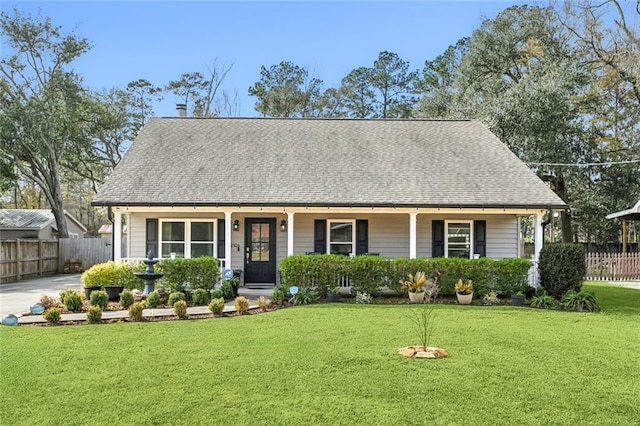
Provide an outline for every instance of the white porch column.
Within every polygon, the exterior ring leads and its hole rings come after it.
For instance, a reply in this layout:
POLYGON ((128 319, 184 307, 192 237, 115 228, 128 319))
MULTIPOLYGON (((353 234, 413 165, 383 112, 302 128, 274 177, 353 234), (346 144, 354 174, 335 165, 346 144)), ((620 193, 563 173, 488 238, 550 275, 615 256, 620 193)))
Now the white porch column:
POLYGON ((543 240, 544 240, 542 223, 543 221, 543 213, 536 213, 534 222, 535 236, 534 238, 535 242, 534 249, 535 257, 535 261, 538 262, 540 254, 543 244, 543 240))
POLYGON ((122 213, 117 211, 114 215, 113 230, 113 250, 114 262, 120 262, 122 259, 122 213))
POLYGON ((288 220, 287 229, 288 233, 287 238, 288 238, 287 243, 287 256, 290 256, 294 254, 294 216, 295 212, 287 212, 287 222, 288 220))
POLYGON ((231 265, 232 231, 232 222, 231 217, 232 213, 226 210, 225 215, 225 254, 224 252, 225 260, 225 264, 224 268, 231 269, 231 265))
POLYGON ((414 260, 417 256, 417 213, 409 213, 410 218, 409 227, 410 238, 409 243, 409 258, 414 260))
POLYGON ((130 239, 131 231, 131 215, 130 213, 126 215, 126 220, 127 234, 125 238, 126 240, 126 252, 125 257, 130 259, 131 255, 131 237, 130 239))

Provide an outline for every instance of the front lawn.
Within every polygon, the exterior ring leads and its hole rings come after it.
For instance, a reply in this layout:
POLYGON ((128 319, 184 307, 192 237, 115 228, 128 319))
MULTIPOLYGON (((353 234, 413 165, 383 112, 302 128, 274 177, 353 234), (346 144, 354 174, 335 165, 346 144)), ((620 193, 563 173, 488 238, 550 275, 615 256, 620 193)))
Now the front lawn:
POLYGON ((389 424, 636 424, 640 414, 640 291, 592 283, 584 288, 597 294, 603 310, 598 314, 538 310, 527 308, 436 305, 433 344, 446 349, 451 356, 440 360, 407 359, 395 354, 399 347, 419 343, 407 315, 415 308, 407 305, 315 305, 283 309, 266 314, 201 320, 48 327, 0 327, 0 421, 4 424, 389 424))

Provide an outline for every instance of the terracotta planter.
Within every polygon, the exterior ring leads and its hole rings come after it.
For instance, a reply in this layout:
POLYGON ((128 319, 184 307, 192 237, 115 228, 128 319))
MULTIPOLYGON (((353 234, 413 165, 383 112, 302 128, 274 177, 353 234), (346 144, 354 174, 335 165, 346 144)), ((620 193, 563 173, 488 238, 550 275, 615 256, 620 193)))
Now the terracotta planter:
POLYGON ((473 297, 473 293, 472 293, 465 295, 456 293, 457 299, 459 304, 466 305, 468 305, 472 303, 473 297))
POLYGON ((409 299, 411 303, 421 303, 424 301, 425 295, 425 291, 417 293, 411 292, 407 293, 409 294, 409 299))

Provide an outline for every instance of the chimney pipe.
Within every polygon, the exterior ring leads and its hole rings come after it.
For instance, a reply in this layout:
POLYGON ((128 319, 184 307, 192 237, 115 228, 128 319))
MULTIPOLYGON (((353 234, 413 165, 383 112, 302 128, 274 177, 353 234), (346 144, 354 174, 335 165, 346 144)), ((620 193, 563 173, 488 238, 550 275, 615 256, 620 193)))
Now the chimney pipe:
POLYGON ((187 108, 186 104, 182 103, 178 103, 180 104, 176 104, 176 107, 178 114, 179 117, 186 117, 186 112, 187 108))

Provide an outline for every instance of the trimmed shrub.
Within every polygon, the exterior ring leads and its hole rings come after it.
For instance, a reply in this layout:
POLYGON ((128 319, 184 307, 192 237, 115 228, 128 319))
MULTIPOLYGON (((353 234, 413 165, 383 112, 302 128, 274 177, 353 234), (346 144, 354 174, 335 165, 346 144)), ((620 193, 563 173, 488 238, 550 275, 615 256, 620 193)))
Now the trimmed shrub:
POLYGON ((545 245, 540 252, 539 268, 540 282, 541 286, 552 296, 558 299, 567 292, 571 290, 578 292, 581 290, 584 277, 586 273, 585 255, 584 246, 577 244, 568 244, 558 243, 545 245))
POLYGON ((129 290, 124 290, 120 295, 120 304, 124 309, 128 309, 134 302, 134 297, 131 291, 129 290))
POLYGON ((94 305, 98 306, 103 310, 105 310, 107 306, 108 302, 108 296, 107 292, 103 290, 98 290, 100 291, 94 291, 91 293, 90 300, 90 305, 94 305))
POLYGON ((152 291, 147 295, 146 302, 148 307, 151 308, 155 308, 160 305, 161 301, 161 297, 158 291, 152 291))
POLYGON ((232 285, 228 279, 221 284, 220 292, 221 290, 224 299, 226 300, 230 300, 234 298, 234 293, 232 285))
POLYGON ((224 300, 224 295, 222 291, 223 290, 218 289, 216 290, 211 291, 211 299, 223 298, 224 300))
POLYGON ((62 301, 66 308, 70 311, 74 312, 78 312, 82 310, 82 300, 81 295, 76 292, 73 291, 69 292, 65 292, 62 301))
POLYGON ((574 290, 570 290, 562 297, 562 302, 564 309, 574 311, 578 311, 595 312, 599 311, 599 306, 595 296, 589 293, 585 292, 577 292, 574 290))
POLYGON ((90 306, 88 310, 86 315, 87 317, 87 322, 91 324, 97 324, 101 323, 102 317, 102 310, 99 306, 95 305, 91 306, 90 306))
POLYGON ((224 308, 224 304, 225 302, 223 298, 215 298, 213 299, 212 299, 208 306, 211 311, 214 315, 219 315, 223 313, 224 308))
POLYGON ((40 303, 42 303, 46 310, 47 309, 60 306, 59 305, 59 300, 54 296, 50 296, 43 294, 40 297, 40 303))
POLYGON ((271 306, 271 300, 263 296, 260 296, 257 300, 257 304, 260 309, 264 312, 266 312, 271 306))
POLYGON ((234 303, 235 308, 239 315, 240 314, 244 314, 249 308, 249 302, 247 298, 243 296, 239 296, 235 298, 234 303))
POLYGON ((143 314, 144 304, 140 302, 135 302, 130 306, 128 312, 130 321, 141 321, 143 318, 143 314))
POLYGON ((61 317, 61 313, 59 308, 53 307, 46 310, 43 315, 45 319, 48 323, 55 324, 59 324, 61 317))
MULTIPOLYGON (((372 296, 379 295, 382 289, 388 282, 390 260, 379 256, 357 256, 347 261, 345 269, 350 279, 350 285, 357 291, 371 294, 372 296)), ((321 288, 318 290, 325 294, 326 289, 321 288)), ((338 284, 336 280, 331 287, 338 284)))
POLYGON ((185 294, 181 292, 174 292, 169 294, 168 303, 170 306, 174 306, 176 302, 181 301, 185 301, 185 294))
POLYGON ((289 256, 281 261, 280 267, 282 282, 287 288, 294 285, 300 288, 315 288, 322 294, 326 293, 327 289, 337 285, 342 276, 346 275, 346 264, 350 258, 345 256, 337 255, 296 255, 289 256))
POLYGON ((173 308, 175 315, 177 315, 179 319, 187 319, 187 304, 185 300, 177 300, 173 306, 173 308))
POLYGON ((204 256, 200 257, 187 259, 183 258, 169 259, 163 259, 157 265, 157 270, 165 274, 161 280, 162 284, 169 289, 171 293, 176 292, 180 292, 184 293, 189 289, 203 289, 210 291, 214 286, 220 277, 219 268, 219 262, 217 258, 204 256))
POLYGON ((209 291, 200 287, 193 292, 192 298, 194 305, 198 305, 205 306, 209 303, 209 291))
POLYGON ((279 286, 274 289, 272 296, 272 299, 273 303, 279 306, 280 306, 284 305, 285 299, 285 291, 283 287, 279 286))

